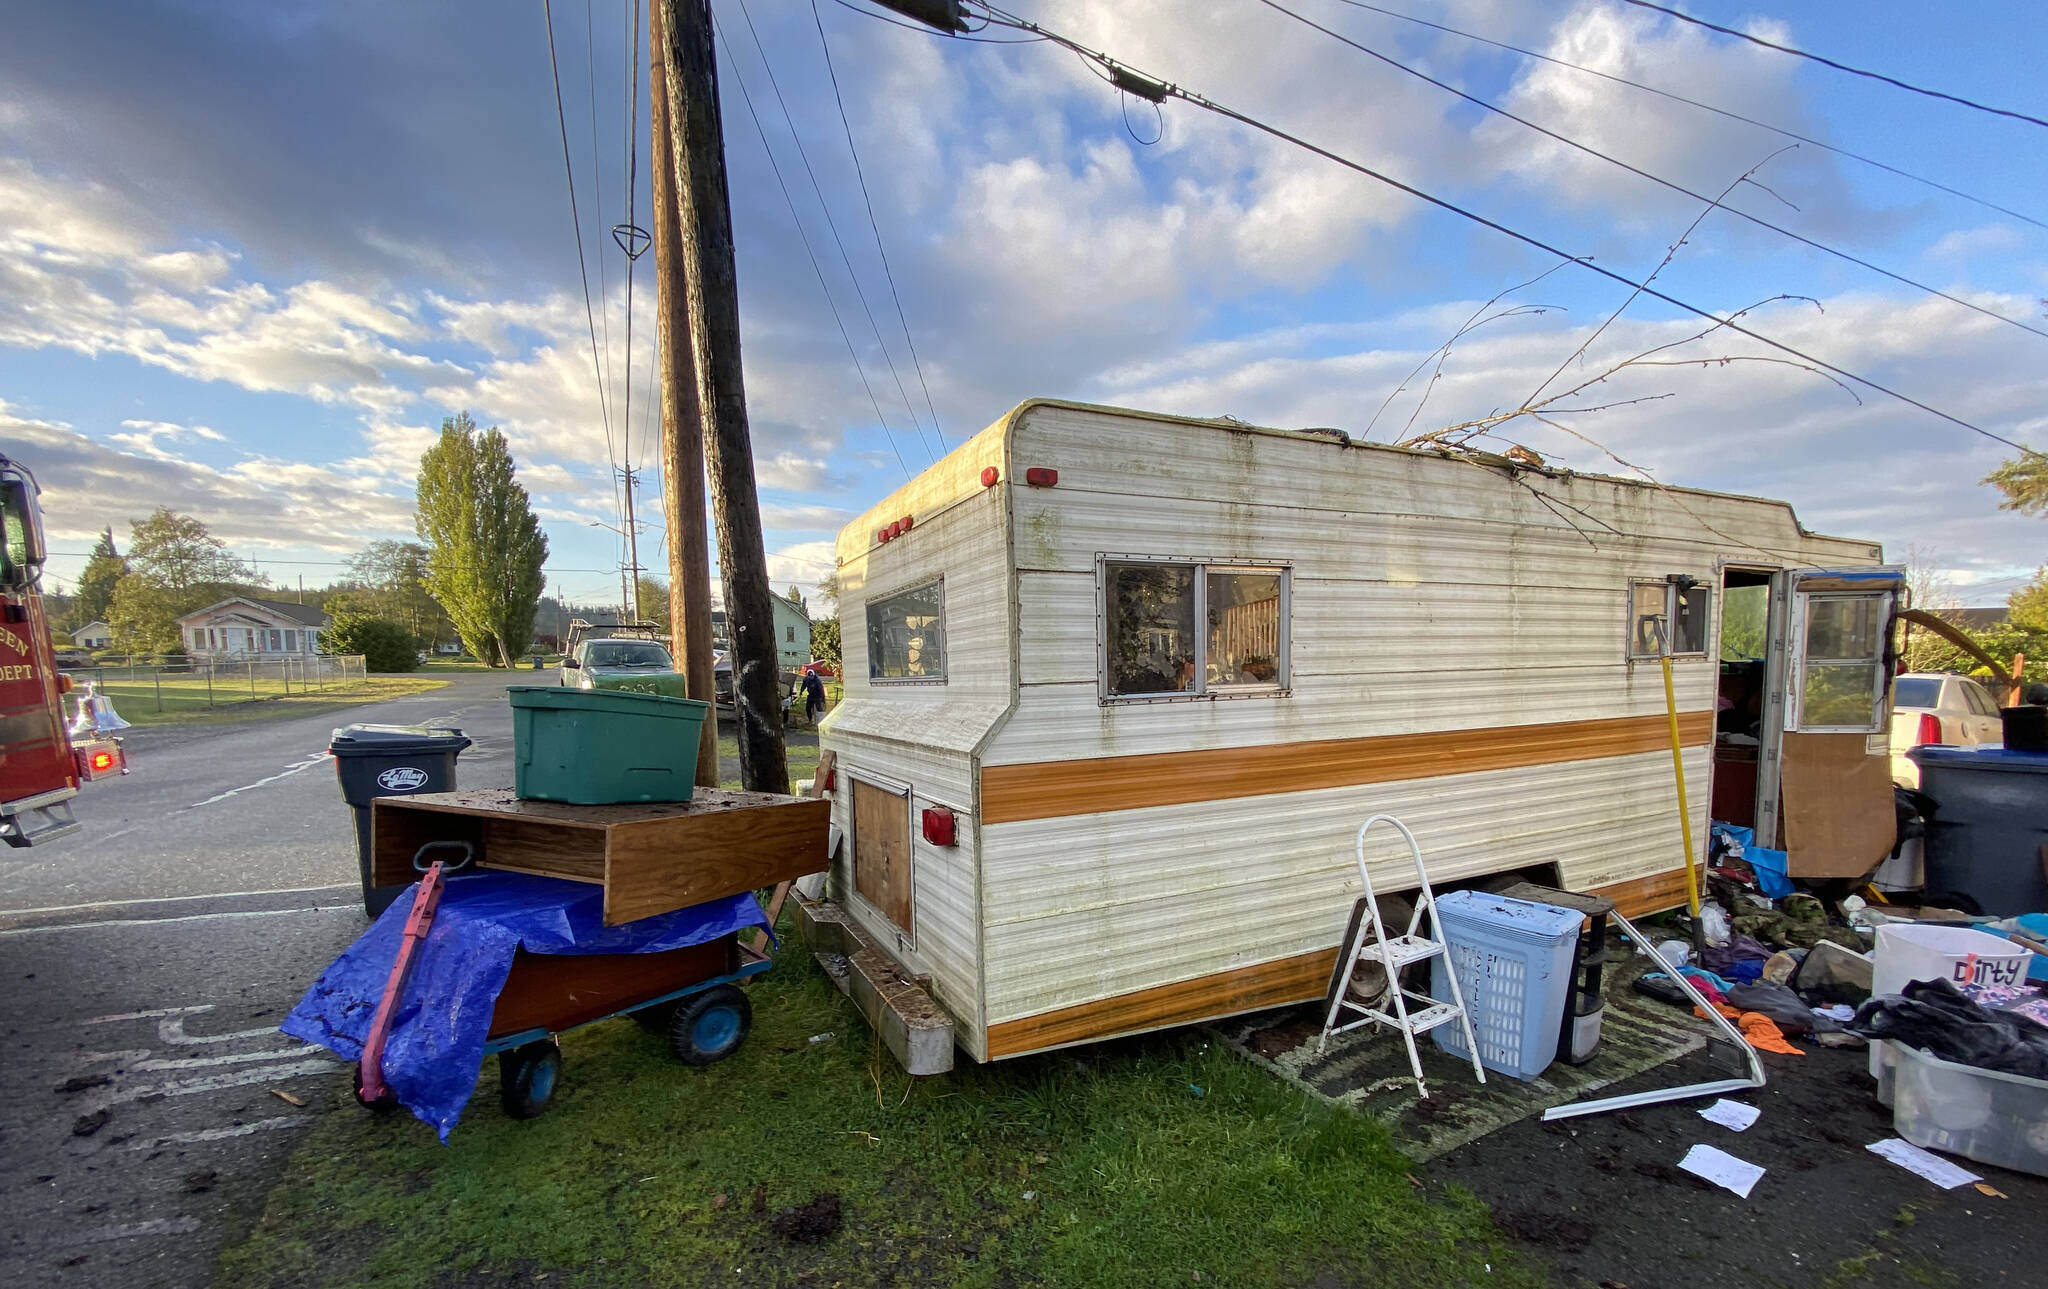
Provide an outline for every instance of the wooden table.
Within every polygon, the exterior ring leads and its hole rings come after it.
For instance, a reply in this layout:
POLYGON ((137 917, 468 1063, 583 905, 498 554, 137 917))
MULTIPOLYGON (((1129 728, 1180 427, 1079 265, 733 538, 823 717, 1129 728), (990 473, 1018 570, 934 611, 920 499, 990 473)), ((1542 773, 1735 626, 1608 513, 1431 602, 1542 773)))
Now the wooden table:
MULTIPOLYGON (((399 884, 414 881, 413 855, 429 841, 470 842, 478 866, 603 885, 605 925, 616 925, 823 871, 828 865, 829 800, 700 788, 689 803, 586 806, 518 799, 509 788, 374 799, 372 805, 372 860, 374 885, 399 884)), ((446 851, 432 858, 453 859, 446 851)))

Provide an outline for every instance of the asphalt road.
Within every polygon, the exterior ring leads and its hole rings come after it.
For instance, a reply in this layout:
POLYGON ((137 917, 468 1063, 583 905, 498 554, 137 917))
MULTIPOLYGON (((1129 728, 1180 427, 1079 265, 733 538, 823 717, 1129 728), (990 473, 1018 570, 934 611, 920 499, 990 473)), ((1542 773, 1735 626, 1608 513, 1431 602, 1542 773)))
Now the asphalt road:
POLYGON ((462 675, 442 690, 321 715, 248 725, 138 731, 129 738, 132 775, 89 785, 78 801, 82 832, 31 851, 0 851, 0 1040, 9 1092, 0 1108, 0 1285, 184 1289, 209 1284, 216 1253, 251 1223, 300 1131, 335 1105, 340 1065, 274 1030, 311 978, 364 927, 350 819, 324 751, 333 727, 350 722, 454 723, 476 742, 458 761, 462 787, 511 785, 511 717, 502 689, 533 676, 462 675))

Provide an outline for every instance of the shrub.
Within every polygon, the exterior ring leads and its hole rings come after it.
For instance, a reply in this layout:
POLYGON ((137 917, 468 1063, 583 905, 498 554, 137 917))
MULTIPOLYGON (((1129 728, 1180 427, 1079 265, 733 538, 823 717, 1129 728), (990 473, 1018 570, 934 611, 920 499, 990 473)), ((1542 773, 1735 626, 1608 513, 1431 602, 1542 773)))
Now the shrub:
POLYGON ((364 656, 366 670, 373 672, 408 672, 418 668, 417 643, 411 631, 397 622, 362 614, 343 614, 336 617, 332 626, 320 633, 320 645, 325 651, 335 654, 360 654, 364 656))

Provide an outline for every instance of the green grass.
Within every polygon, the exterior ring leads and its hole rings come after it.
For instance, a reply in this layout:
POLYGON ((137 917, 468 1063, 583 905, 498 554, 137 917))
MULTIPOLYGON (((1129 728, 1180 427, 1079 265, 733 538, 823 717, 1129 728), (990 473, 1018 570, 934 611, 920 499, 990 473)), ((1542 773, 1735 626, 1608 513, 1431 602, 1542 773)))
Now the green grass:
MULTIPOLYGON (((807 725, 793 724, 786 734, 786 760, 792 788, 799 781, 813 777, 820 758, 815 729, 807 725)), ((735 734, 722 733, 718 741, 720 762, 720 786, 729 789, 741 789, 737 739, 735 734)))
MULTIPOLYGON (((424 674, 460 674, 497 672, 503 675, 505 668, 495 668, 467 656, 457 658, 435 657, 419 664, 418 672, 424 674)), ((559 665, 559 658, 544 657, 542 670, 537 674, 549 677, 545 683, 554 683, 550 672, 559 665)), ((532 671, 529 659, 522 654, 517 670, 524 672, 532 671)))
POLYGON ((99 692, 113 700, 117 713, 134 727, 241 723, 308 714, 443 688, 448 681, 426 677, 373 675, 363 680, 340 682, 306 691, 295 683, 288 694, 280 681, 258 679, 251 699, 248 684, 217 684, 212 691, 213 705, 208 706, 206 680, 183 677, 165 680, 159 688, 147 681, 124 681, 101 684, 99 692))
POLYGON ((565 1073, 555 1105, 537 1121, 513 1122, 499 1112, 494 1061, 447 1148, 410 1116, 374 1117, 356 1110, 342 1091, 291 1159, 248 1238, 222 1255, 217 1284, 238 1289, 313 1285, 457 1287, 508 1284, 662 1287, 734 1282, 763 1286, 1070 1286, 1109 1289, 1180 1285, 1534 1286, 1548 1281, 1495 1234, 1484 1207, 1464 1192, 1421 1189, 1377 1121, 1308 1099, 1193 1031, 1049 1054, 914 1081, 903 1075, 810 958, 791 941, 783 964, 753 985, 754 1033, 740 1052, 711 1068, 686 1069, 631 1021, 610 1021, 565 1037, 565 1073), (775 1216, 827 1192, 842 1197, 844 1228, 821 1243, 795 1243, 772 1230, 775 1216))

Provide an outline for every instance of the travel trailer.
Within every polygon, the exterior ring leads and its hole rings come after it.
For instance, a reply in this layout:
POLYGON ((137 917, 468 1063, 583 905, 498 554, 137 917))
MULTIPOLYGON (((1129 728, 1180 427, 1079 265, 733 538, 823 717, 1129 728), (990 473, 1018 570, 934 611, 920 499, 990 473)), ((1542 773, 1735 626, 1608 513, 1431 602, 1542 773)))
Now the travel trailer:
MULTIPOLYGON (((867 959, 870 997, 922 984, 952 1045, 984 1061, 1324 997, 1358 885, 1352 837, 1362 819, 1389 812, 1414 829, 1439 890, 1510 872, 1612 898, 1626 915, 1682 905, 1687 891, 1660 653, 1669 642, 1695 845, 1704 857, 1709 814, 1783 841, 1794 876, 1860 875, 1894 844, 1886 732, 1892 616, 1901 581, 1875 544, 1809 534, 1783 503, 1518 464, 1501 457, 1353 442, 1333 430, 1299 432, 1037 399, 1016 407, 844 530, 836 543, 846 689, 820 737, 837 762, 829 789, 841 842, 810 921, 835 921, 867 959)), ((1388 846, 1372 872, 1383 892, 1414 882, 1405 847, 1388 846)))

